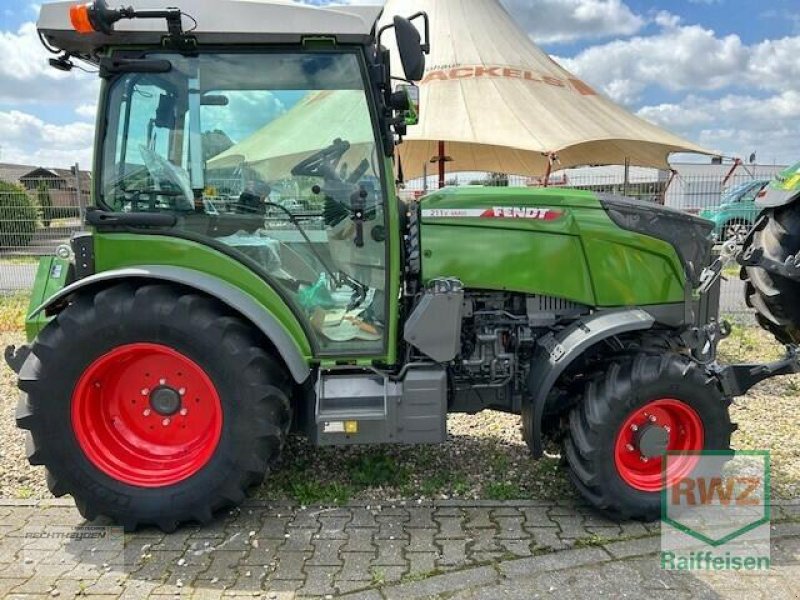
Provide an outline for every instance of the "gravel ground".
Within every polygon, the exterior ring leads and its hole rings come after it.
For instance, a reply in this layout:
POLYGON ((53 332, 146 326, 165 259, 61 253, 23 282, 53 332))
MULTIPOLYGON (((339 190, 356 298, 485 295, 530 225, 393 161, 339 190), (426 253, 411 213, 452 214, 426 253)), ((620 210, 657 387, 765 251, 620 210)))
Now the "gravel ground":
MULTIPOLYGON (((366 501, 409 500, 437 498, 516 499, 524 498, 552 500, 576 495, 560 469, 558 457, 532 461, 521 436, 519 418, 495 412, 487 412, 478 416, 452 415, 448 421, 450 440, 441 446, 369 448, 315 449, 299 438, 292 438, 280 466, 257 493, 261 497, 271 499, 291 498, 302 504, 323 503, 328 504, 343 503, 349 500, 366 501)), ((800 445, 795 437, 798 429, 797 403, 800 398, 800 375, 765 382, 733 407, 733 420, 739 423, 740 431, 733 437, 736 449, 768 449, 772 451, 773 485, 776 497, 800 498, 800 445)), ((23 434, 13 425, 17 397, 13 373, 3 365, 0 380, 0 498, 49 498, 42 469, 30 467, 25 459, 23 434)), ((725 361, 768 360, 781 355, 781 348, 765 333, 755 328, 739 327, 721 349, 725 361)), ((0 333, 0 346, 23 342, 22 333, 0 333)))

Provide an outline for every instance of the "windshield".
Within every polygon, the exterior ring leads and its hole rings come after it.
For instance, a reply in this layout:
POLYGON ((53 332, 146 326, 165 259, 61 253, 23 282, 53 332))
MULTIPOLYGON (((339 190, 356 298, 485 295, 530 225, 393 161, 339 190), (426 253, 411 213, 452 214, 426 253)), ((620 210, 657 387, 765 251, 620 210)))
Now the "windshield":
POLYGON ((763 186, 763 182, 755 182, 751 181, 744 184, 739 185, 724 193, 722 197, 722 204, 732 203, 737 201, 749 191, 754 191, 759 186, 763 186))
POLYGON ((101 204, 116 212, 169 212, 179 217, 178 231, 220 241, 253 262, 288 295, 297 312, 302 312, 322 351, 368 353, 383 349, 386 275, 386 243, 379 149, 358 55, 354 53, 297 53, 263 54, 202 54, 194 57, 160 54, 149 58, 170 60, 172 68, 167 74, 139 73, 122 75, 111 84, 108 95, 108 120, 101 177, 101 204))

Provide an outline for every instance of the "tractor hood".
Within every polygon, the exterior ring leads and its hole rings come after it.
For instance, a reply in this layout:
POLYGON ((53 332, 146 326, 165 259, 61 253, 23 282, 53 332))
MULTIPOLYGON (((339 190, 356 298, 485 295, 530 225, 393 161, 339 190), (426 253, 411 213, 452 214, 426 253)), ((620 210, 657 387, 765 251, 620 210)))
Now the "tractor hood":
POLYGON ((423 198, 420 210, 423 278, 458 277, 470 288, 514 291, 559 297, 593 306, 621 306, 661 304, 684 301, 686 279, 697 287, 700 275, 710 259, 712 222, 654 204, 578 190, 555 188, 516 188, 467 186, 442 189, 423 198))

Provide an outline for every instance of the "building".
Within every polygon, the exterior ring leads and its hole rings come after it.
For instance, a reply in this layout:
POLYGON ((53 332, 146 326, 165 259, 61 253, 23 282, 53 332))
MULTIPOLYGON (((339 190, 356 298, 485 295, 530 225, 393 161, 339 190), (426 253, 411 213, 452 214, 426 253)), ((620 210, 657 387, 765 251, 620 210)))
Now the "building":
POLYGON ((0 163, 0 181, 19 185, 32 194, 36 194, 41 189, 47 189, 53 207, 69 207, 86 206, 89 202, 91 195, 92 177, 90 172, 81 170, 77 175, 74 168, 70 169, 50 168, 0 163))

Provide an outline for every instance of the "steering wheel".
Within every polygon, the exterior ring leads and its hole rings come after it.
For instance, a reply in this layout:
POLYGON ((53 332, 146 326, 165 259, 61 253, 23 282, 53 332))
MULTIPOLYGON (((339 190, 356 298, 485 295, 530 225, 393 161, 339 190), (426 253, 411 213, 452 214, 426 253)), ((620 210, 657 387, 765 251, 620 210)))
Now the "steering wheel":
POLYGON ((340 139, 336 139, 331 146, 321 150, 297 164, 290 173, 294 176, 320 177, 327 181, 341 181, 337 171, 338 164, 351 147, 349 142, 340 139))

